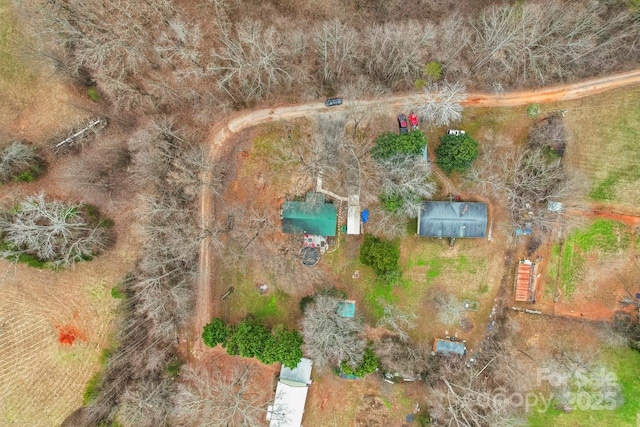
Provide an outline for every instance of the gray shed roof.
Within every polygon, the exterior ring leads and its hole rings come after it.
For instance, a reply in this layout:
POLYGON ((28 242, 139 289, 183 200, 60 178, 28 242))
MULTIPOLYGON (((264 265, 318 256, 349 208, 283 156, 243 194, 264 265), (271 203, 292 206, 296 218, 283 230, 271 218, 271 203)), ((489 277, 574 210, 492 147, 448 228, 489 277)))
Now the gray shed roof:
POLYGON ((428 237, 454 237, 458 238, 467 237, 485 237, 487 222, 487 205, 483 203, 469 202, 428 201, 422 203, 418 219, 418 235, 428 237))
POLYGON ((462 356, 466 353, 466 345, 462 342, 456 342, 448 340, 439 339, 435 339, 433 349, 434 353, 443 355, 448 356, 454 354, 462 356))

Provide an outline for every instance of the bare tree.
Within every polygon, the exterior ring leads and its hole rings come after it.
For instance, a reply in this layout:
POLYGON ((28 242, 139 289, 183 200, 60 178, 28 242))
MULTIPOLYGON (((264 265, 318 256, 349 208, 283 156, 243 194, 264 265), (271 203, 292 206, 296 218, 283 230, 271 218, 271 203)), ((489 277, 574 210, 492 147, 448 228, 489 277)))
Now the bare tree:
POLYGON ((319 67, 319 72, 325 84, 332 84, 342 78, 345 74, 349 74, 354 68, 357 55, 358 35, 353 27, 345 24, 336 19, 323 23, 313 34, 314 49, 319 67))
POLYGON ((555 77, 563 77, 587 61, 603 54, 609 55, 618 48, 620 41, 633 37, 622 23, 629 20, 628 13, 619 11, 613 12, 600 2, 580 3, 545 2, 513 5, 502 5, 486 9, 474 23, 475 35, 472 47, 476 60, 473 69, 489 81, 496 80, 496 76, 505 73, 517 82, 537 81, 544 82, 555 77))
POLYGON ((244 102, 261 98, 270 93, 272 89, 283 84, 290 82, 291 76, 287 68, 287 63, 286 59, 289 52, 281 42, 281 37, 274 27, 263 27, 262 23, 245 20, 237 25, 234 32, 226 22, 220 21, 219 28, 219 33, 221 48, 212 52, 214 62, 209 70, 220 77, 218 84, 233 99, 244 102))
POLYGON ((515 225, 525 222, 529 222, 538 226, 544 231, 552 228, 559 218, 557 213, 549 211, 547 202, 568 202, 585 191, 585 180, 575 175, 569 175, 559 161, 549 161, 541 149, 522 149, 516 154, 509 172, 509 177, 507 193, 508 207, 515 225))
POLYGON ((33 146, 20 141, 15 141, 4 147, 0 152, 0 182, 5 182, 15 178, 22 173, 41 168, 43 164, 43 160, 40 156, 37 148, 33 146))
POLYGON ((464 308, 462 304, 454 295, 450 294, 447 295, 439 294, 434 299, 438 309, 438 318, 443 324, 450 325, 458 325, 463 318, 464 314, 464 308))
POLYGON ((339 300, 329 295, 319 294, 314 297, 314 302, 305 309, 304 317, 301 321, 302 333, 304 340, 304 347, 305 353, 314 359, 314 363, 321 367, 335 365, 341 362, 346 362, 355 367, 361 362, 366 345, 366 342, 362 334, 363 330, 362 324, 358 319, 341 317, 337 312, 339 300))
POLYGON ((436 185, 434 181, 429 179, 431 172, 431 166, 428 160, 420 156, 397 155, 387 159, 383 159, 379 161, 382 176, 381 179, 381 193, 386 197, 396 197, 402 199, 402 204, 398 209, 397 214, 406 218, 414 218, 418 216, 420 205, 424 199, 430 199, 436 191, 436 185))
POLYGON ((517 370, 513 358, 506 351, 495 335, 490 335, 483 340, 479 351, 474 354, 474 363, 465 364, 460 358, 452 357, 441 361, 436 371, 430 375, 430 413, 444 425, 466 427, 510 426, 523 424, 521 409, 512 405, 510 401, 501 397, 513 391, 518 382, 513 380, 523 375, 517 370))
POLYGON ((432 369, 433 362, 429 358, 430 350, 427 345, 415 343, 404 339, 396 335, 387 335, 374 342, 374 347, 375 353, 379 360, 381 366, 386 372, 413 379, 432 369))
POLYGON ((415 21, 405 21, 401 23, 389 23, 373 27, 367 33, 364 40, 365 49, 361 60, 366 71, 388 86, 393 87, 401 83, 411 82, 421 74, 422 67, 425 62, 425 51, 432 45, 434 37, 434 27, 415 21))
POLYGON ((55 200, 47 201, 44 194, 26 198, 18 207, 7 212, 0 216, 0 235, 7 246, 0 252, 1 256, 17 259, 22 254, 29 254, 55 267, 66 267, 96 255, 106 249, 110 243, 110 236, 107 229, 101 224, 99 220, 91 221, 83 204, 67 204, 55 200))
POLYGON ((124 426, 133 426, 148 427, 166 425, 170 409, 165 403, 175 392, 175 383, 168 379, 158 381, 149 379, 133 383, 123 394, 120 404, 117 416, 118 421, 124 426))
POLYGON ((463 109, 461 103, 466 97, 466 88, 461 82, 451 83, 445 81, 441 83, 434 82, 424 88, 423 95, 414 97, 409 100, 408 108, 414 110, 427 127, 433 127, 446 126, 453 122, 461 121, 463 109))
POLYGON ((369 209, 370 211, 369 232, 375 235, 390 239, 406 236, 407 232, 407 219, 405 216, 399 215, 386 209, 382 206, 378 204, 369 209))
POLYGON ((377 325, 379 327, 385 327, 398 334, 399 338, 403 341, 407 341, 409 337, 406 331, 408 329, 414 329, 416 324, 415 323, 417 317, 414 313, 404 312, 393 305, 381 300, 383 308, 383 316, 378 320, 377 325))
POLYGON ((262 426, 269 400, 267 396, 251 384, 253 370, 246 366, 236 366, 229 375, 215 370, 185 368, 181 375, 181 383, 174 399, 174 411, 171 418, 171 424, 178 426, 243 426, 247 427, 262 426))

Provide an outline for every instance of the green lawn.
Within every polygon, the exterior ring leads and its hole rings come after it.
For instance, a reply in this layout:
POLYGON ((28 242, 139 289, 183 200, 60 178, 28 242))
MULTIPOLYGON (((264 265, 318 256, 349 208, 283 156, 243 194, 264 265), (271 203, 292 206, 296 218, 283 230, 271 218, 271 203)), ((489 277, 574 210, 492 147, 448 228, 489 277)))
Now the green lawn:
POLYGON ((599 202, 624 204, 630 206, 637 206, 640 200, 640 143, 640 88, 635 86, 588 98, 588 101, 567 103, 568 112, 565 120, 573 137, 566 151, 571 163, 578 168, 590 182, 588 193, 589 198, 599 202))
POLYGON ((0 0, 0 93, 3 95, 0 99, 0 103, 4 103, 8 101, 16 101, 16 98, 21 98, 24 91, 29 89, 30 83, 34 81, 35 77, 20 59, 17 55, 17 48, 16 43, 20 41, 23 36, 19 33, 9 0, 0 0))
POLYGON ((529 417, 529 425, 533 427, 545 427, 549 426, 562 427, 621 426, 637 426, 640 412, 640 352, 627 348, 621 349, 607 349, 603 352, 602 361, 616 373, 618 383, 622 388, 622 393, 624 397, 624 403, 613 410, 584 410, 576 409, 570 413, 563 413, 551 406, 547 412, 541 413, 534 409, 529 417))
POLYGON ((227 297, 222 303, 226 321, 230 323, 236 323, 251 315, 271 327, 281 324, 294 328, 298 310, 297 303, 288 295, 271 287, 267 294, 261 295, 252 281, 241 271, 235 269, 222 272, 226 284, 234 287, 234 292, 227 297))
POLYGON ((564 243, 560 255, 556 245, 552 249, 550 267, 547 273, 547 282, 552 284, 557 274, 557 265, 560 264, 560 280, 559 284, 565 296, 569 296, 576 290, 576 286, 584 276, 587 266, 587 257, 600 259, 609 255, 628 249, 631 239, 631 233, 626 225, 617 221, 598 219, 591 224, 586 230, 574 230, 569 234, 564 243))

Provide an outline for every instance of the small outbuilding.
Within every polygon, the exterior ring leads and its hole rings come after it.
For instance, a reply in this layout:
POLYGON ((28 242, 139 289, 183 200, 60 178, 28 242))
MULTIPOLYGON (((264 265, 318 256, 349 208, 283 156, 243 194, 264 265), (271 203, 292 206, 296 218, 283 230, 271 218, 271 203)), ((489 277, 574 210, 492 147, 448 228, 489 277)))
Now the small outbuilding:
POLYGON ((312 367, 313 363, 311 359, 302 358, 298 365, 293 369, 282 366, 279 380, 277 384, 274 403, 267 408, 267 418, 270 427, 301 427, 308 389, 312 382, 311 377, 312 367))
POLYGON ((482 238, 486 236, 487 220, 487 205, 483 203, 473 202, 435 201, 422 202, 418 218, 417 235, 425 237, 450 238, 482 238))
POLYGON ((536 264, 527 259, 519 262, 515 280, 515 302, 522 302, 535 303, 536 275, 536 264))
POLYGON ((463 356, 466 354, 466 346, 465 342, 449 340, 450 339, 438 339, 436 338, 433 345, 432 355, 439 355, 448 356, 452 355, 463 356))
POLYGON ((351 318, 355 317, 356 306, 356 302, 353 300, 345 300, 339 302, 336 311, 339 316, 346 318, 351 318))

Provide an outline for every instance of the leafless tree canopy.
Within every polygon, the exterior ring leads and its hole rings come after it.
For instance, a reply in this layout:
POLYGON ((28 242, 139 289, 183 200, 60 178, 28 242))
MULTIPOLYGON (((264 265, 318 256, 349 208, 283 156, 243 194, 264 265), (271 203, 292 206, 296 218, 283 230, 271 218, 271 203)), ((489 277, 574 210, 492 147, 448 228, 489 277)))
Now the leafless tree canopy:
POLYGON ((0 235, 7 246, 0 251, 1 256, 17 259, 22 254, 30 254, 56 268, 65 268, 76 262, 88 259, 105 250, 111 242, 111 236, 107 229, 98 221, 90 221, 86 209, 83 204, 69 204, 55 200, 46 200, 44 193, 36 196, 29 197, 14 208, 0 215, 0 235))
POLYGON ((466 88, 462 83, 458 82, 454 83, 444 82, 442 83, 433 83, 425 87, 422 95, 411 98, 409 108, 414 110, 416 114, 420 117, 424 125, 430 127, 435 127, 446 126, 462 119, 462 109, 461 101, 466 98, 466 88))
MULTIPOLYGON (((332 10, 305 2, 294 7, 272 2, 196 1, 188 8, 177 7, 173 0, 162 0, 151 3, 120 0, 109 2, 64 0, 46 3, 38 20, 31 23, 42 35, 42 41, 55 44, 53 56, 68 69, 85 72, 120 110, 145 108, 149 111, 174 106, 198 108, 215 102, 218 111, 232 105, 239 107, 275 96, 317 97, 320 93, 341 90, 366 76, 372 88, 411 89, 418 80, 424 80, 424 66, 431 61, 441 62, 445 79, 484 89, 533 85, 588 76, 637 64, 640 52, 639 33, 633 12, 624 3, 605 1, 581 2, 541 1, 518 3, 495 1, 479 10, 468 2, 423 3, 411 8, 411 15, 406 17, 402 5, 385 2, 364 6, 357 1, 332 10)), ((441 113, 436 115, 442 120, 448 116, 441 113)))
POLYGON ((474 354, 474 363, 466 367, 464 361, 454 357, 442 360, 437 369, 429 378, 432 399, 430 403, 430 414, 438 419, 439 423, 450 426, 475 426, 480 427, 521 425, 523 422, 521 410, 510 403, 509 399, 501 399, 496 390, 507 396, 513 391, 512 384, 517 384, 518 372, 511 358, 495 335, 490 335, 483 340, 480 350, 474 354))
POLYGON ((527 146, 520 149, 483 147, 482 162, 478 162, 467 172, 467 179, 478 186, 487 195, 505 200, 512 226, 520 227, 529 222, 540 231, 548 231, 560 221, 567 221, 571 219, 565 212, 552 212, 548 210, 548 201, 561 202, 568 208, 578 196, 586 191, 587 184, 584 177, 569 172, 562 164, 562 157, 569 141, 560 114, 546 118, 531 128, 527 146))
POLYGON ((128 426, 150 426, 167 425, 168 414, 172 412, 171 399, 175 385, 167 376, 167 366, 178 358, 175 342, 179 331, 189 323, 193 302, 193 282, 196 276, 198 243, 204 235, 215 234, 215 230, 199 230, 195 217, 195 196, 198 188, 209 187, 215 190, 216 186, 203 181, 204 177, 217 176, 216 171, 204 173, 210 166, 205 164, 199 151, 194 149, 182 132, 168 118, 159 118, 132 135, 129 142, 135 179, 143 192, 139 199, 143 253, 136 269, 123 280, 122 286, 127 297, 123 308, 124 316, 118 339, 118 346, 110 358, 101 386, 100 396, 87 409, 91 426, 116 417, 119 423, 128 426))
POLYGON ((345 318, 337 314, 338 299, 328 295, 318 294, 314 299, 313 303, 306 308, 301 324, 304 341, 304 352, 313 359, 315 364, 321 367, 334 366, 341 362, 346 362, 356 366, 361 363, 366 343, 362 335, 363 327, 361 322, 354 318, 345 318))
POLYGON ((435 297, 435 302, 438 309, 438 315, 439 319, 443 324, 450 325, 458 325, 464 316, 464 308, 462 303, 452 294, 440 294, 435 297))
POLYGON ((396 213, 401 217, 410 218, 417 218, 421 202, 426 199, 431 199, 436 190, 436 186, 435 182, 429 179, 431 172, 431 166, 428 160, 420 156, 413 156, 400 155, 379 161, 381 168, 381 193, 387 196, 396 197, 401 197, 403 201, 402 205, 396 213))
POLYGON ((588 59, 600 61, 613 54, 625 44, 623 40, 633 40, 634 36, 621 27, 628 23, 630 18, 628 10, 607 10, 607 6, 599 2, 583 3, 540 2, 493 7, 485 10, 474 24, 475 38, 472 47, 475 59, 472 69, 489 79, 495 79, 498 74, 508 73, 517 82, 537 81, 542 83, 559 78, 564 78, 577 68, 585 65, 588 59))
POLYGON ((428 345, 415 343, 401 338, 395 335, 387 335, 374 342, 374 349, 382 368, 387 372, 400 375, 405 378, 415 378, 430 370, 433 364, 429 357, 430 351, 428 345))
POLYGON ((4 182, 12 180, 21 173, 37 167, 41 166, 43 160, 40 156, 36 147, 19 141, 15 141, 0 150, 0 182, 4 182))
POLYGON ((403 341, 408 340, 407 330, 414 329, 417 316, 413 313, 409 312, 405 312, 399 309, 394 304, 386 303, 383 299, 381 302, 383 306, 383 316, 378 320, 377 325, 379 327, 385 327, 398 334, 398 337, 403 341))
POLYGON ((229 375, 214 369, 199 369, 185 368, 181 376, 182 381, 175 397, 175 411, 171 416, 171 425, 182 426, 214 426, 219 427, 236 426, 253 427, 262 426, 270 396, 262 390, 252 385, 251 380, 253 374, 252 369, 246 366, 236 366, 229 375))

